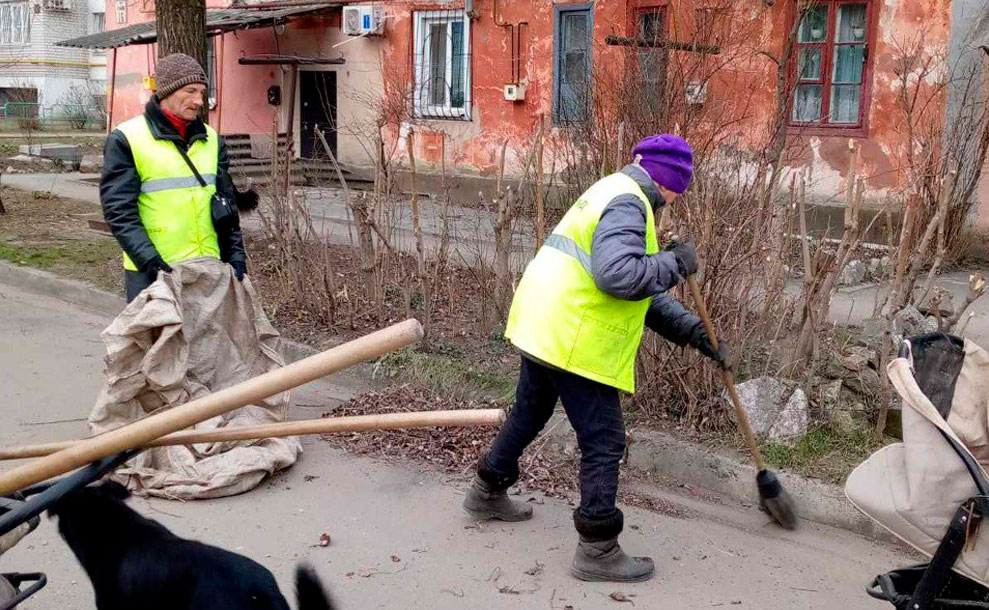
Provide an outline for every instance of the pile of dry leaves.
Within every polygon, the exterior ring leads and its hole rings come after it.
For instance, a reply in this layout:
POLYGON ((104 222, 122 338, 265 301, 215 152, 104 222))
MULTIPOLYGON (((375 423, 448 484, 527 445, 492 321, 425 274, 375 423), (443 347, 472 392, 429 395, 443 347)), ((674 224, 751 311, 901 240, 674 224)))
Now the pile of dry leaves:
MULTIPOLYGON (((467 475, 472 473, 482 452, 487 448, 497 432, 497 428, 483 427, 465 428, 432 428, 368 431, 344 435, 333 435, 326 438, 354 452, 374 456, 426 462, 446 472, 467 475)), ((352 399, 335 413, 342 416, 419 411, 504 408, 504 405, 489 401, 472 401, 456 400, 428 390, 408 385, 400 385, 376 392, 365 393, 352 399)), ((537 490, 555 497, 572 498, 576 489, 578 456, 565 454, 554 449, 545 435, 530 446, 521 460, 520 469, 523 473, 518 485, 523 493, 537 490)))
MULTIPOLYGON (((467 476, 473 473, 480 455, 485 451, 497 432, 497 428, 475 427, 471 428, 432 428, 368 431, 344 435, 329 435, 327 439, 352 452, 379 457, 424 462, 446 472, 467 476)), ((517 485, 522 494, 538 491, 548 496, 573 500, 577 499, 579 453, 564 451, 550 441, 550 435, 544 434, 528 447, 520 462, 521 477, 517 485)), ((409 385, 402 385, 354 397, 334 414, 343 416, 417 411, 504 408, 501 404, 491 401, 469 401, 453 399, 427 389, 409 385)), ((633 484, 637 476, 627 468, 622 468, 623 484, 620 488, 620 501, 677 518, 689 517, 690 511, 677 503, 636 493, 633 484)))

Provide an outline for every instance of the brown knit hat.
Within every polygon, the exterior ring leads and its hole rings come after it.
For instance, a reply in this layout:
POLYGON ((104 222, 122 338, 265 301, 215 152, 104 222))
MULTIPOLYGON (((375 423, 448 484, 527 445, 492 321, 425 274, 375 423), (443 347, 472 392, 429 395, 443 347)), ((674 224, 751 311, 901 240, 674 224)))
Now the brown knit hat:
POLYGON ((190 56, 180 53, 174 53, 159 59, 155 75, 156 95, 159 101, 185 86, 193 83, 207 84, 206 74, 198 62, 190 56))

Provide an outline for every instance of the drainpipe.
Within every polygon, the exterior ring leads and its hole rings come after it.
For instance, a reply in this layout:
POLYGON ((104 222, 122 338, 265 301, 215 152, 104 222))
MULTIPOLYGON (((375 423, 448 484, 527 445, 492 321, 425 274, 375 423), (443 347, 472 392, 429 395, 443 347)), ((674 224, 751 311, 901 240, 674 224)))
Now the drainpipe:
POLYGON ((511 37, 511 58, 512 84, 518 84, 520 80, 521 64, 520 58, 521 50, 521 38, 522 26, 529 25, 525 20, 514 24, 505 21, 500 17, 498 9, 498 0, 492 0, 492 18, 495 25, 507 29, 511 37))
POLYGON ((225 38, 225 34, 219 34, 219 49, 217 50, 216 65, 216 73, 214 77, 216 80, 216 120, 217 118, 216 131, 218 134, 222 134, 221 128, 222 126, 222 114, 223 108, 222 103, 222 94, 224 82, 223 73, 224 75, 225 38))
POLYGON ((113 47, 112 52, 111 68, 109 81, 110 89, 108 93, 107 112, 107 119, 106 130, 108 136, 112 129, 113 105, 115 94, 115 81, 116 73, 117 49, 113 47))

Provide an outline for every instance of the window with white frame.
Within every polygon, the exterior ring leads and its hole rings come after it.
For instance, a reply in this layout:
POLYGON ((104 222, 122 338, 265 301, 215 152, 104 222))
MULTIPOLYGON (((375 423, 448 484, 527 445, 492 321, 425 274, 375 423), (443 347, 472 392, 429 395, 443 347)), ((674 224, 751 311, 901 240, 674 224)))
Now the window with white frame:
POLYGON ((105 30, 105 12, 94 12, 90 14, 89 34, 94 34, 103 33, 105 30))
POLYGON ((462 10, 436 10, 416 12, 414 22, 414 54, 415 80, 413 106, 416 115, 421 117, 470 120, 470 49, 469 20, 462 10))
POLYGON ((30 41, 30 27, 31 13, 27 2, 0 2, 0 44, 22 44, 30 41))
MULTIPOLYGON (((105 30, 105 12, 94 12, 90 14, 90 19, 88 31, 89 35, 103 33, 105 30)), ((106 54, 105 50, 99 49, 94 49, 91 55, 98 56, 103 56, 106 54)))

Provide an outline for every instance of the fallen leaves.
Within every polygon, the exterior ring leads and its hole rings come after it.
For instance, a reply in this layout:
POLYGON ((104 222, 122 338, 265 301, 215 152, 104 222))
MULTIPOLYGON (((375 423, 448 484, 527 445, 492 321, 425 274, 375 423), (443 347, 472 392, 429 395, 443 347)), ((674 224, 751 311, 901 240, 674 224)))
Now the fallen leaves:
POLYGON ((631 599, 632 595, 627 595, 621 592, 615 591, 617 592, 612 592, 609 596, 610 599, 616 602, 623 603, 629 603, 634 606, 634 601, 631 599))
MULTIPOLYGON (((373 430, 324 437, 356 453, 424 462, 437 466, 448 472, 462 474, 473 472, 481 452, 487 448, 497 432, 497 427, 463 427, 459 428, 432 428, 393 430, 373 430)), ((353 398, 335 412, 334 416, 344 416, 419 411, 504 408, 501 404, 491 401, 457 400, 426 389, 408 385, 400 385, 380 391, 366 393, 353 398)), ((565 456, 541 447, 527 452, 520 464, 523 475, 518 484, 520 491, 526 493, 538 490, 555 497, 570 497, 577 488, 577 456, 565 456)))

